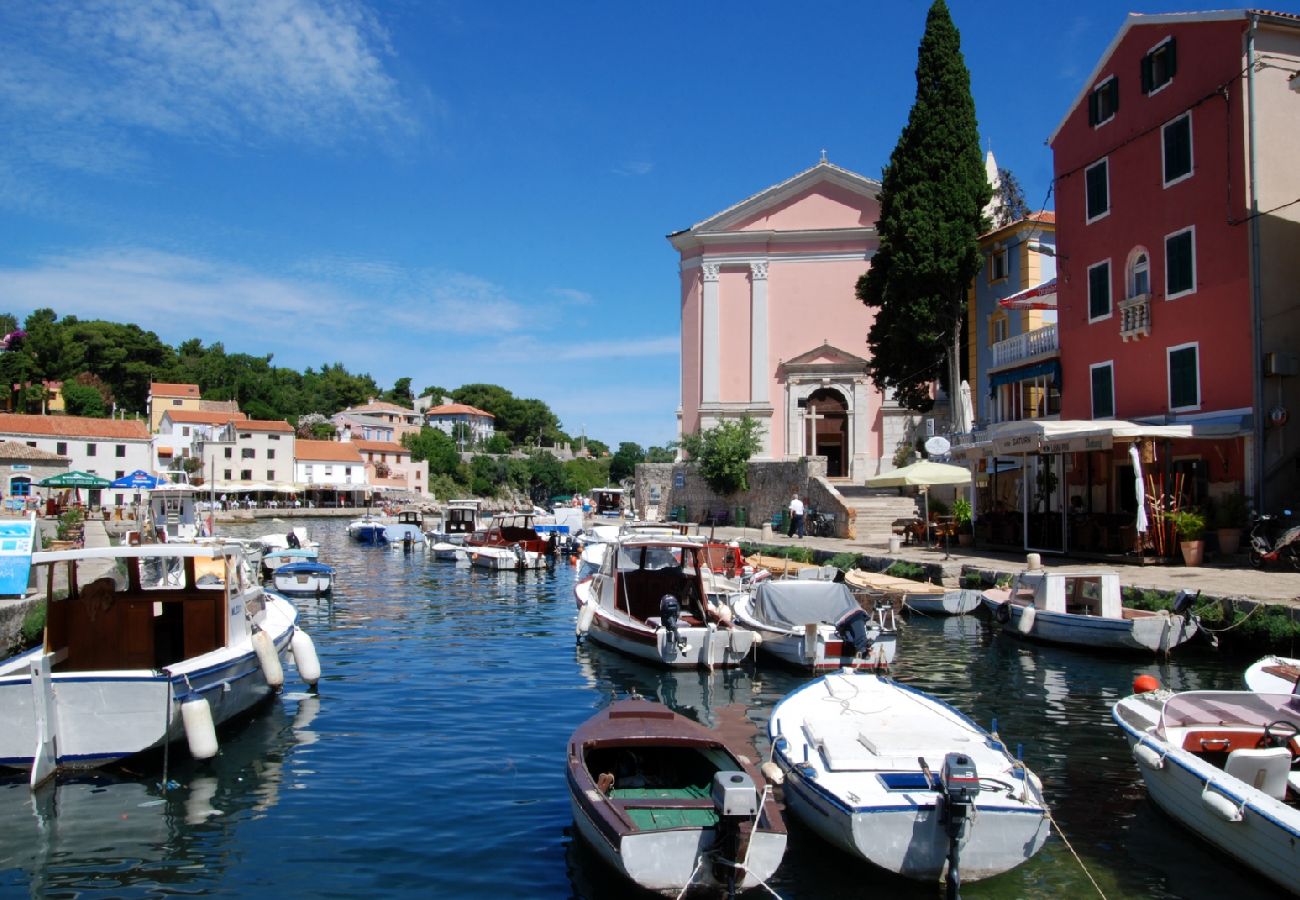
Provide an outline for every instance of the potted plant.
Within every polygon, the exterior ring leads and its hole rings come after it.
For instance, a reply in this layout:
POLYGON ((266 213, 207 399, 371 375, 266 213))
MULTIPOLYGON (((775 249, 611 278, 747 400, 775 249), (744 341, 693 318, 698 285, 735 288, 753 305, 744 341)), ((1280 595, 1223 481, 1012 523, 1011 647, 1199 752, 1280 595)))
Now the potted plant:
POLYGON ((1248 521, 1248 508, 1244 495, 1234 492, 1220 497, 1215 504, 1213 520, 1217 535, 1219 550, 1224 556, 1235 555, 1239 549, 1242 533, 1248 521))
POLYGON ((972 526, 973 520, 973 511, 970 501, 961 497, 957 497, 952 504, 952 512, 956 526, 958 545, 963 546, 968 546, 972 544, 973 540, 972 526))
POLYGON ((1203 537, 1206 526, 1206 518, 1200 511, 1193 507, 1178 509, 1165 513, 1165 517, 1172 522, 1177 532, 1185 565, 1192 566, 1199 566, 1203 560, 1204 544, 1203 537))

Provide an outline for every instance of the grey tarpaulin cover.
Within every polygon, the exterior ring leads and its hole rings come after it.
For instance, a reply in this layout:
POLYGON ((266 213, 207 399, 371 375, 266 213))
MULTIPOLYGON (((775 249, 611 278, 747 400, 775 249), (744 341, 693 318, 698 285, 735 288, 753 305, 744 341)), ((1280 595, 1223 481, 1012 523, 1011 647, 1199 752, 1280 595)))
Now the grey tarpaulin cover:
POLYGON ((756 619, 776 627, 792 628, 811 623, 835 624, 847 613, 860 608, 848 587, 842 583, 811 580, 774 580, 760 583, 755 593, 753 608, 756 619))

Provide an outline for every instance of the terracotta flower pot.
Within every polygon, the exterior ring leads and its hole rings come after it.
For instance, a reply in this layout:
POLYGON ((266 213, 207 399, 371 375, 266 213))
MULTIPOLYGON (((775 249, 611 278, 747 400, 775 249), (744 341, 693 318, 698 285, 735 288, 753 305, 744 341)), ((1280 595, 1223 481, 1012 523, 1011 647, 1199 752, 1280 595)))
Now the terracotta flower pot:
POLYGON ((1200 566, 1203 560, 1204 546, 1204 540, 1197 540, 1195 541, 1184 541, 1180 543, 1181 552, 1186 566, 1200 566))
POLYGON ((1221 528, 1217 530, 1218 545, 1220 553, 1226 556, 1231 556, 1236 554, 1239 549, 1242 533, 1242 529, 1238 528, 1221 528))

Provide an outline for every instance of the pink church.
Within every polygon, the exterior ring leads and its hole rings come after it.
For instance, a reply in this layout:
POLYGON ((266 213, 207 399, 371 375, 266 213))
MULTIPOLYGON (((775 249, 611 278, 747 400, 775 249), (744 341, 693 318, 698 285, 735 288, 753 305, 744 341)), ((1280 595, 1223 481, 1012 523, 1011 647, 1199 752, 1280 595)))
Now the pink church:
POLYGON ((858 481, 891 466, 896 447, 905 438, 909 414, 875 388, 866 373, 866 337, 874 314, 855 297, 855 286, 878 246, 875 225, 879 215, 879 183, 824 161, 668 238, 680 254, 682 398, 678 414, 679 436, 748 414, 765 427, 761 459, 788 460, 808 456, 825 456, 828 477, 858 481))

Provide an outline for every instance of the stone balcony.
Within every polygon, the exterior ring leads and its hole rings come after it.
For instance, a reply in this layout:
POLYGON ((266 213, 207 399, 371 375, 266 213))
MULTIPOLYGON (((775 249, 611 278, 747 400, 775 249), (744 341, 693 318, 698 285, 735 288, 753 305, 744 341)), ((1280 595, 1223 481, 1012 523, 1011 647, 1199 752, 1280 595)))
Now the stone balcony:
POLYGON ((1120 316, 1120 334, 1123 341, 1136 340, 1151 335, 1151 294, 1142 294, 1121 301, 1116 305, 1120 316))
POLYGON ((1054 323, 992 344, 992 361, 990 369, 994 370, 1022 364, 1040 357, 1052 356, 1059 352, 1057 325, 1054 323))

